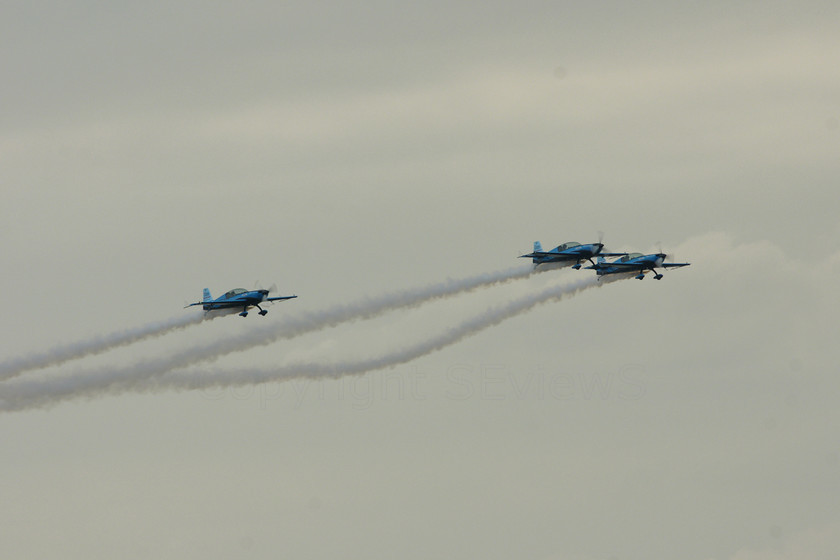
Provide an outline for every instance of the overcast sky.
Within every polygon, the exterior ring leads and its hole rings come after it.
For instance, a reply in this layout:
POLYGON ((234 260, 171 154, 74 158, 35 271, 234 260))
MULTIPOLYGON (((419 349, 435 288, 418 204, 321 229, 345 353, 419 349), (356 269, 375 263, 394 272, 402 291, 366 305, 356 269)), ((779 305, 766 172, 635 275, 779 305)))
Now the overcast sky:
POLYGON ((342 364, 379 357, 432 340, 451 327, 541 290, 586 278, 592 271, 553 271, 236 353, 189 371, 197 376, 312 363, 333 367, 337 377, 199 390, 131 390, 0 415, 0 555, 21 558, 454 558, 774 560, 835 558, 840 544, 840 426, 837 334, 840 210, 840 8, 836 2, 667 3, 449 2, 110 2, 8 2, 0 10, 0 231, 3 277, 0 353, 4 361, 182 316, 207 286, 216 296, 231 288, 273 285, 300 298, 271 307, 268 316, 227 317, 2 382, 0 393, 22 382, 63 382, 188 350, 367 298, 523 265, 533 243, 594 242, 602 231, 609 250, 669 252, 692 267, 666 272, 664 280, 623 280, 543 305, 411 362, 362 375, 342 376, 342 364))

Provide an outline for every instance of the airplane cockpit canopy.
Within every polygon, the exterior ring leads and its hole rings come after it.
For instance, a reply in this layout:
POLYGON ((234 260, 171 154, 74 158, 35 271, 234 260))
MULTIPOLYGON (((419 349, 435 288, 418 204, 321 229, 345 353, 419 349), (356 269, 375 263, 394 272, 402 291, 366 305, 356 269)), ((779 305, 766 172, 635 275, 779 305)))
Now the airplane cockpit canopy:
POLYGON ((560 251, 566 250, 575 247, 580 246, 580 243, 572 241, 573 242, 568 242, 561 245, 556 248, 560 251))
POLYGON ((236 288, 225 293, 224 296, 226 298, 230 298, 247 292, 247 290, 240 288, 236 288))
POLYGON ((625 262, 644 256, 642 253, 635 252, 637 253, 630 253, 626 255, 622 256, 619 262, 625 262))

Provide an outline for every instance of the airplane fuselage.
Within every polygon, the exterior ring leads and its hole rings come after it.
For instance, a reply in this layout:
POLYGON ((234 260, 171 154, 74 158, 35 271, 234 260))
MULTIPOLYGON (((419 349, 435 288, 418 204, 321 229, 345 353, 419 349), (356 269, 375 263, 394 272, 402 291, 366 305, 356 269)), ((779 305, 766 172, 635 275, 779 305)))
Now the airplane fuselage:
POLYGON ((522 257, 531 257, 533 265, 552 264, 560 264, 571 265, 578 270, 582 261, 589 261, 603 250, 603 243, 582 244, 582 245, 571 242, 546 252, 536 251, 522 257))
POLYGON ((203 305, 204 310, 213 310, 233 308, 248 308, 256 306, 265 301, 267 295, 267 291, 252 291, 235 295, 231 297, 222 296, 215 300, 208 302, 203 305))
POLYGON ((646 270, 654 273, 654 279, 661 280, 663 276, 661 272, 657 272, 656 268, 677 268, 691 265, 688 263, 664 263, 666 255, 662 253, 643 255, 639 253, 631 253, 611 262, 606 262, 601 258, 598 263, 586 268, 594 269, 598 276, 614 274, 632 274, 639 280, 644 279, 646 270))
POLYGON ((664 257, 656 254, 651 255, 644 255, 639 257, 628 259, 620 263, 622 266, 610 266, 611 263, 600 264, 596 269, 597 275, 603 275, 621 273, 626 273, 643 272, 646 270, 653 270, 663 264, 664 257))
POLYGON ((249 291, 241 288, 237 288, 228 292, 216 299, 211 299, 209 290, 205 289, 203 301, 191 304, 186 307, 201 305, 205 312, 214 312, 228 310, 241 310, 240 315, 244 317, 247 316, 249 308, 256 307, 260 309, 259 314, 264 316, 268 311, 261 308, 260 304, 264 302, 271 302, 292 299, 298 296, 268 297, 269 290, 263 289, 253 290, 249 291))

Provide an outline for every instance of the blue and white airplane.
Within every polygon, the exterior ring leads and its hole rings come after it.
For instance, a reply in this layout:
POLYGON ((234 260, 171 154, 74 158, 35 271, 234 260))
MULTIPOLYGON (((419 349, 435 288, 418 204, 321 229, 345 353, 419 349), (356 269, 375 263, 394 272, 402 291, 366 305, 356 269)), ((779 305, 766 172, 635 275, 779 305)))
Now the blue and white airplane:
POLYGON ((614 261, 608 262, 602 257, 598 257, 598 262, 585 268, 590 269, 594 269, 599 277, 612 274, 629 274, 636 273, 635 278, 640 280, 644 279, 646 270, 653 272, 655 280, 661 280, 663 275, 657 272, 655 268, 675 268, 689 266, 691 263, 670 263, 664 262, 667 255, 661 252, 655 254, 629 253, 614 261))
POLYGON ((568 242, 558 246, 550 251, 543 251, 541 243, 538 241, 534 243, 534 251, 519 258, 531 258, 534 265, 548 264, 553 263, 567 264, 576 263, 571 267, 576 270, 580 269, 582 261, 590 261, 594 266, 595 262, 591 259, 597 255, 606 256, 623 256, 627 253, 602 253, 604 248, 604 244, 600 242, 587 244, 581 244, 577 242, 568 242))
POLYGON ((213 299, 209 290, 206 287, 203 291, 203 300, 199 302, 189 304, 185 308, 198 305, 202 305, 205 312, 230 310, 229 312, 241 309, 240 316, 245 317, 248 315, 248 308, 255 307, 259 309, 259 314, 263 316, 267 314, 267 310, 261 308, 259 304, 265 302, 269 302, 285 300, 296 298, 297 295, 277 297, 267 297, 270 290, 264 289, 259 289, 248 291, 241 288, 233 289, 218 298, 213 299))

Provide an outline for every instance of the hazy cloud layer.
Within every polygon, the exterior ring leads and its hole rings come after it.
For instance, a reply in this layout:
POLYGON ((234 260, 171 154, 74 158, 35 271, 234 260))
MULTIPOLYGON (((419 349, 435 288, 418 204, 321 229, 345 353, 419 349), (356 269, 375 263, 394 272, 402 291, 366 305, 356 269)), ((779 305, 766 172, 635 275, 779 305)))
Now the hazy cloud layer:
MULTIPOLYGON (((836 548, 838 484, 836 281, 840 268, 836 186, 840 135, 838 7, 832 2, 675 5, 660 2, 573 4, 479 2, 426 4, 293 2, 46 5, 31 2, 6 5, 0 19, 0 185, 0 237, 3 241, 3 371, 21 373, 9 360, 120 332, 129 344, 88 354, 77 364, 55 365, 1 383, 66 381, 81 371, 111 371, 288 324, 319 310, 518 265, 533 242, 595 241, 600 230, 610 250, 665 250, 693 264, 657 280, 629 280, 530 311, 407 364, 354 377, 76 400, 48 409, 2 415, 4 557, 277 557, 449 557, 769 559, 822 558, 836 548), (202 292, 273 283, 301 297, 260 317, 230 317, 134 341, 133 331, 176 313, 202 292)), ((213 375, 389 356, 478 316, 591 272, 565 270, 314 332, 219 358, 213 375)))

